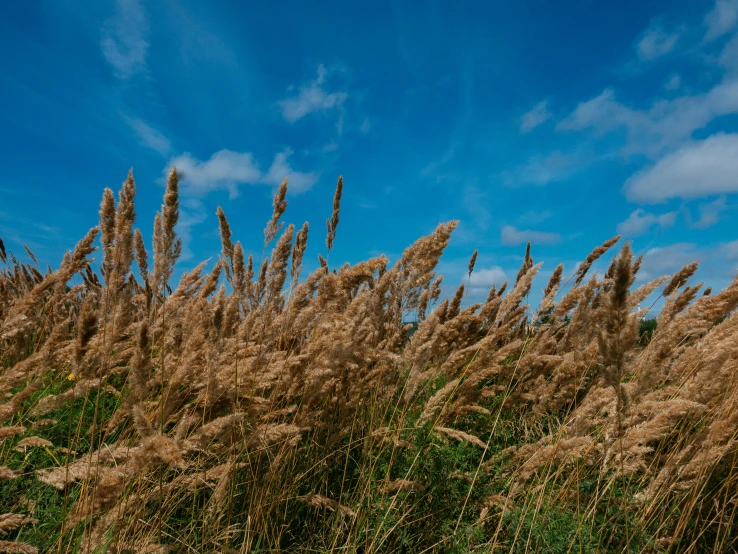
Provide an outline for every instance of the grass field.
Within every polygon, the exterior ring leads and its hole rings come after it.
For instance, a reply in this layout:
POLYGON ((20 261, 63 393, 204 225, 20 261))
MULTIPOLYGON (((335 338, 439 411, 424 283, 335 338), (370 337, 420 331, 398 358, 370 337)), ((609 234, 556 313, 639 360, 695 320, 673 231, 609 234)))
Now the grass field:
POLYGON ((720 292, 689 284, 698 265, 635 287, 641 259, 616 237, 596 248, 576 269, 556 267, 537 308, 525 305, 539 268, 528 250, 515 282, 490 291, 486 301, 469 305, 462 284, 452 298, 441 299, 441 277, 434 271, 457 223, 450 221, 408 247, 395 265, 382 256, 351 266, 332 267, 329 254, 339 234, 342 182, 339 178, 320 269, 301 276, 309 226, 284 225, 287 181, 274 196, 274 211, 265 230, 264 255, 248 256, 232 237, 225 213, 218 211, 223 251, 214 266, 200 265, 171 284, 181 245, 175 233, 179 212, 178 175, 173 169, 154 226, 151 256, 135 221, 133 175, 129 175, 117 197, 107 188, 100 206, 100 221, 53 270, 18 261, 0 242, 0 403, 0 552, 562 552, 733 552, 738 546, 738 315, 738 279, 720 292), (652 325, 638 324, 648 311, 635 308, 661 293, 665 305, 652 325), (605 275, 590 274, 593 263, 612 259, 605 275))

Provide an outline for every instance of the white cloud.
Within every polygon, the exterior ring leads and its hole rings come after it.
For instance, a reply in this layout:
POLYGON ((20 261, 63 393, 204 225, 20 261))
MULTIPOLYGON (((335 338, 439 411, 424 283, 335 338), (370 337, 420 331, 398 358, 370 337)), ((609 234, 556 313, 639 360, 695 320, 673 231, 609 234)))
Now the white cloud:
POLYGON ((170 160, 167 167, 175 166, 182 175, 183 191, 188 194, 195 196, 203 195, 213 190, 228 190, 233 198, 238 194, 238 184, 257 183, 261 180, 261 173, 251 153, 239 153, 223 149, 213 154, 209 160, 205 161, 197 160, 188 152, 170 160))
POLYGON ((694 198, 734 192, 738 192, 738 134, 725 134, 719 133, 704 140, 691 143, 665 156, 655 164, 635 174, 626 181, 624 189, 629 200, 642 203, 659 203, 671 198, 694 198))
POLYGON ((655 226, 662 228, 670 227, 675 223, 677 212, 675 211, 658 215, 646 212, 642 209, 635 209, 626 220, 617 225, 617 233, 623 235, 630 237, 641 235, 648 232, 655 226))
POLYGON ((674 48, 680 36, 680 31, 668 32, 658 25, 652 24, 644 33, 637 43, 636 48, 638 56, 641 60, 648 61, 655 59, 671 52, 674 48))
POLYGON ((126 118, 126 120, 136 133, 143 145, 157 152, 163 156, 167 156, 171 153, 172 147, 170 140, 159 131, 148 124, 144 121, 138 118, 126 118))
POLYGON ((666 274, 671 274, 686 265, 695 261, 701 261, 703 256, 700 252, 696 250, 695 245, 690 243, 678 243, 666 247, 652 248, 645 253, 638 276, 638 280, 650 280, 666 274))
POLYGON ((310 188, 317 180, 317 174, 294 171, 288 164, 288 157, 293 153, 289 149, 276 155, 270 168, 266 174, 261 172, 251 153, 240 153, 223 149, 215 153, 206 161, 197 160, 189 153, 185 153, 170 160, 165 171, 174 165, 182 175, 183 193, 197 198, 215 190, 228 190, 232 198, 238 195, 238 186, 244 184, 261 184, 278 185, 287 176, 290 180, 290 191, 302 192, 310 188))
POLYGON ((681 85, 681 78, 679 74, 672 74, 669 78, 664 84, 664 88, 669 91, 677 90, 681 85))
POLYGON ((571 114, 557 125, 557 130, 563 131, 576 130, 590 130, 596 135, 602 135, 620 129, 626 129, 628 136, 623 154, 638 153, 656 157, 684 143, 697 130, 703 128, 718 117, 738 112, 738 80, 730 80, 717 85, 709 91, 703 94, 682 96, 669 100, 658 101, 647 110, 636 110, 617 101, 613 90, 607 89, 595 98, 579 104, 571 114))
POLYGON ((519 230, 512 226, 507 225, 502 228, 501 237, 501 241, 503 245, 514 246, 530 242, 533 244, 546 245, 556 244, 561 242, 561 235, 554 233, 529 230, 519 230))
POLYGON ((215 153, 206 161, 201 161, 195 158, 189 153, 185 153, 170 160, 164 171, 165 177, 172 166, 176 167, 181 176, 182 196, 182 208, 177 230, 183 242, 182 261, 189 259, 193 256, 190 247, 193 227, 205 221, 207 217, 201 198, 209 192, 217 190, 228 190, 231 198, 237 197, 239 185, 246 184, 279 185, 285 177, 289 178, 289 191, 299 193, 307 190, 318 180, 315 173, 304 173, 292 170, 287 160, 292 153, 289 149, 276 155, 267 173, 261 172, 251 153, 242 153, 224 150, 215 153))
POLYGON ((102 52, 106 59, 114 68, 116 77, 125 80, 146 69, 146 58, 148 47, 147 39, 149 28, 148 20, 145 12, 138 0, 118 0, 116 4, 116 11, 114 16, 107 20, 103 27, 101 44, 102 52))
POLYGON ((705 16, 705 23, 707 30, 704 39, 706 41, 711 41, 723 35, 731 30, 735 26, 738 21, 738 0, 717 0, 713 9, 705 16))
POLYGON ((372 122, 367 118, 366 118, 360 127, 360 132, 363 134, 368 134, 372 127, 372 122))
MULTIPOLYGON (((346 92, 341 91, 335 92, 328 92, 324 86, 328 72, 322 63, 318 68, 318 75, 316 79, 299 87, 296 95, 278 102, 283 116, 288 122, 293 123, 314 112, 326 112, 333 109, 340 109, 348 96, 346 92)), ((342 125, 342 119, 339 117, 339 135, 342 125)))
POLYGON ((548 104, 547 100, 544 100, 535 105, 533 108, 522 116, 520 122, 520 133, 528 133, 551 118, 551 114, 548 110, 548 104))
POLYGON ((473 297, 482 296, 486 296, 492 286, 498 286, 509 280, 504 270, 498 266, 494 266, 489 268, 478 268, 474 270, 469 281, 469 295, 473 297))

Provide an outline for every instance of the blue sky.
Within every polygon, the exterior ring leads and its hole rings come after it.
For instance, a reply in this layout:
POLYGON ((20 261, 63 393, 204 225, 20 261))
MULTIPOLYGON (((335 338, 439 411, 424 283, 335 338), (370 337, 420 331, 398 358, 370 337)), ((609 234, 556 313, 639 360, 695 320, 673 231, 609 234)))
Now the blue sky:
POLYGON ((543 279, 561 261, 569 272, 592 248, 619 232, 645 255, 642 279, 669 273, 694 259, 702 260, 701 278, 717 288, 724 286, 738 267, 738 0, 597 2, 593 0, 494 2, 280 2, 282 3, 92 1, 9 2, 0 21, 0 45, 5 53, 0 64, 0 237, 18 254, 24 241, 44 263, 55 264, 95 222, 103 187, 116 189, 132 166, 138 186, 138 224, 148 236, 163 193, 162 176, 173 163, 184 173, 181 231, 186 247, 180 270, 219 253, 215 207, 223 206, 235 237, 259 257, 274 188, 287 175, 291 183, 287 221, 311 223, 308 270, 325 250, 325 227, 338 174, 345 175, 344 199, 332 263, 355 262, 384 252, 395 260, 405 247, 446 219, 462 220, 441 267, 451 288, 465 279, 467 260, 475 248, 480 252, 470 298, 485 296, 490 285, 516 276, 527 240, 532 240, 534 261, 544 261, 543 279))

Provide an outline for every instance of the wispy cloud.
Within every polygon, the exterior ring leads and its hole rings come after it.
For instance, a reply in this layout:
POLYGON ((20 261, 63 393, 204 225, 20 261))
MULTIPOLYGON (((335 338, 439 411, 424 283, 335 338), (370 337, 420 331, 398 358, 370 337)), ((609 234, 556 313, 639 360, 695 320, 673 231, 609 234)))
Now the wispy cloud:
POLYGON ((317 182, 318 178, 317 172, 310 172, 306 173, 297 171, 291 168, 288 162, 288 158, 292 154, 292 150, 288 149, 276 155, 270 168, 266 174, 261 178, 261 182, 275 186, 281 183, 285 177, 289 177, 290 190, 297 193, 303 192, 308 190, 317 182))
POLYGON ((597 136, 624 128, 628 132, 627 142, 623 150, 625 155, 638 153, 656 157, 685 142, 697 130, 703 128, 718 117, 738 112, 738 81, 727 81, 717 85, 709 91, 703 94, 682 96, 669 100, 660 100, 647 110, 634 109, 616 100, 614 90, 606 89, 597 97, 579 104, 574 111, 556 126, 559 131, 577 131, 590 130, 597 136))
POLYGON ((692 227, 700 229, 706 229, 718 223, 722 213, 726 208, 726 196, 722 196, 713 201, 699 206, 698 207, 699 217, 696 221, 692 221, 690 216, 688 222, 692 227))
POLYGON ((638 276, 638 280, 647 280, 655 278, 665 274, 670 274, 680 269, 687 264, 696 261, 701 261, 704 256, 693 243, 679 243, 668 246, 653 248, 647 251, 644 256, 638 276))
POLYGON ((339 147, 337 142, 332 140, 323 146, 322 151, 325 154, 336 151, 339 147))
POLYGON ((502 244, 508 246, 515 246, 529 242, 541 245, 550 245, 560 243, 562 239, 561 235, 555 233, 530 230, 519 230, 511 225, 507 225, 502 228, 501 237, 502 244))
POLYGON ((704 39, 706 41, 711 41, 731 31, 738 21, 738 0, 717 0, 714 7, 705 17, 705 25, 707 29, 704 39))
POLYGON ((732 78, 735 78, 738 74, 738 34, 736 34, 726 43, 718 58, 718 62, 725 69, 727 74, 732 78))
MULTIPOLYGON (((329 72, 323 64, 318 66, 316 79, 300 86, 296 89, 292 86, 288 92, 292 93, 289 97, 278 102, 283 116, 288 122, 293 123, 314 112, 324 113, 336 109, 340 110, 349 95, 344 91, 328 92, 326 85, 326 79, 329 72)), ((338 125, 342 125, 340 114, 338 125)))
POLYGON ((738 134, 726 134, 720 133, 701 141, 695 141, 663 157, 655 164, 640 171, 627 180, 624 187, 627 198, 632 201, 642 203, 660 203, 672 198, 695 198, 718 194, 738 192, 738 134))
POLYGON ((614 91, 606 88, 601 94, 589 100, 579 103, 571 114, 557 124, 556 129, 560 131, 579 131, 587 129, 591 129, 599 134, 608 132, 622 126, 634 126, 637 116, 634 111, 616 101, 614 91))
POLYGON ((548 109, 548 100, 543 100, 535 105, 532 109, 524 114, 523 115, 520 120, 520 133, 528 133, 550 119, 551 115, 548 109))
POLYGON ((5 241, 6 247, 10 252, 14 246, 18 249, 14 254, 25 259, 25 254, 22 247, 24 245, 37 252, 52 250, 61 247, 63 234, 59 228, 38 223, 28 219, 17 213, 0 211, 0 236, 5 241))
POLYGON ((649 213, 641 209, 635 209, 626 220, 617 225, 617 233, 629 237, 639 236, 650 231, 655 227, 662 229, 673 226, 676 220, 677 212, 674 211, 662 214, 657 214, 649 213))
POLYGON ((636 49, 639 59, 646 61, 653 60, 671 52, 675 47, 680 36, 682 30, 667 31, 659 23, 652 23, 650 27, 645 31, 636 44, 636 49))
POLYGON ((451 161, 455 156, 460 147, 460 143, 458 140, 454 140, 442 156, 426 164, 420 171, 421 176, 426 177, 433 175, 439 170, 439 168, 451 161))
POLYGON ((462 199, 462 206, 470 215, 476 228, 484 232, 489 227, 490 214, 487 207, 489 204, 485 193, 476 186, 470 184, 464 188, 462 199))
POLYGON ((738 261, 738 240, 734 240, 725 244, 721 247, 721 251, 727 261, 738 261))
POLYGON ((565 179, 581 168, 583 164, 576 165, 574 156, 564 154, 560 151, 555 151, 546 156, 535 156, 530 159, 524 164, 511 171, 503 172, 501 176, 504 183, 509 186, 523 185, 527 184, 540 185, 545 185, 565 179))
POLYGON ((170 155, 172 150, 172 145, 169 139, 162 133, 141 119, 128 117, 126 120, 139 137, 141 144, 165 157, 170 155))
POLYGON ((681 85, 681 78, 679 74, 672 74, 667 80, 664 85, 664 88, 669 91, 673 91, 679 89, 681 85))
POLYGON ((116 5, 115 15, 106 21, 102 30, 101 46, 104 57, 113 66, 116 77, 125 80, 146 70, 146 60, 148 48, 148 40, 149 24, 145 10, 138 0, 117 0, 116 5))
POLYGON ((185 153, 170 160, 166 168, 174 166, 182 173, 183 192, 190 196, 199 197, 215 190, 227 190, 232 198, 237 196, 239 184, 259 184, 278 185, 287 176, 290 180, 290 191, 303 192, 309 189, 317 180, 317 173, 305 173, 293 170, 288 163, 288 158, 293 153, 289 149, 276 155, 268 171, 263 174, 251 153, 241 153, 223 149, 215 153, 206 161, 197 160, 189 153, 185 153))
POLYGON ((517 223, 524 225, 535 225, 541 223, 546 220, 552 217, 555 214, 549 210, 530 210, 523 213, 517 218, 517 223))

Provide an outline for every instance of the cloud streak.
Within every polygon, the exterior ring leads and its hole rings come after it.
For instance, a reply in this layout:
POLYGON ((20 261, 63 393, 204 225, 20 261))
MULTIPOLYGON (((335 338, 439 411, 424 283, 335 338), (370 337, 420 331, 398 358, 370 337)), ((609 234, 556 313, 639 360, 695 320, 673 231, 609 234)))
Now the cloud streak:
POLYGON ((662 229, 673 226, 676 220, 677 212, 675 211, 658 215, 646 212, 640 208, 633 211, 627 219, 617 225, 617 233, 629 237, 638 236, 649 232, 655 227, 662 229))
POLYGON ((172 149, 172 145, 169 139, 162 133, 141 119, 139 118, 125 118, 139 138, 141 144, 165 157, 171 154, 172 149))
POLYGON ((138 0, 117 0, 115 15, 106 21, 102 30, 101 46, 104 57, 113 67, 116 77, 122 80, 127 80, 135 75, 146 71, 146 60, 148 48, 148 38, 149 26, 146 12, 138 0))
POLYGON ((541 125, 550 119, 551 115, 548 109, 548 102, 544 100, 535 105, 532 109, 523 115, 520 120, 520 132, 524 134, 529 132, 541 125))
POLYGON ((577 171, 581 170, 584 165, 583 160, 577 167, 574 156, 566 155, 559 151, 555 151, 545 157, 535 156, 519 167, 511 171, 503 172, 501 176, 506 185, 511 186, 531 184, 536 185, 546 185, 553 182, 561 181, 569 177, 577 171))
MULTIPOLYGON (((312 113, 325 113, 335 109, 341 109, 349 95, 344 91, 330 92, 325 88, 328 71, 322 63, 318 68, 318 74, 316 79, 299 87, 292 96, 278 102, 279 107, 284 118, 290 123, 294 123, 312 113)), ((340 117, 338 126, 342 125, 340 117)))

